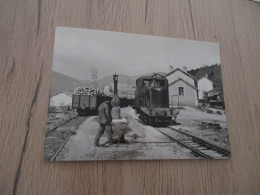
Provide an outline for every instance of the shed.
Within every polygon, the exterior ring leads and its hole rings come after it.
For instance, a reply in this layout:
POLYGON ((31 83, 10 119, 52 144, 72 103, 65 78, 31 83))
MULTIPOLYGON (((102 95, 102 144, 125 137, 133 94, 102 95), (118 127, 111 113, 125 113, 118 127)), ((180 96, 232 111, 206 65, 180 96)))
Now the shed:
POLYGON ((212 81, 209 79, 207 73, 206 75, 200 78, 200 80, 199 78, 197 82, 198 88, 198 94, 199 100, 204 100, 205 98, 205 93, 213 89, 214 85, 212 81))
POLYGON ((213 89, 205 93, 206 101, 211 107, 222 107, 223 109, 225 108, 224 99, 223 92, 217 89, 213 89))
POLYGON ((71 106, 72 104, 72 92, 71 92, 67 90, 63 90, 61 91, 60 91, 51 95, 50 98, 50 106, 56 106, 54 107, 63 106, 71 106))

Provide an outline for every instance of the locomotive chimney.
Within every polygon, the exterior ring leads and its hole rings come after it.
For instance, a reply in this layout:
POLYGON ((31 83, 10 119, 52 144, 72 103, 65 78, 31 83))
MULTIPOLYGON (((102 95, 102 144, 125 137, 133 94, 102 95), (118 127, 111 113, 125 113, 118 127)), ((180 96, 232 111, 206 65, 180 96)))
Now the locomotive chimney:
POLYGON ((187 67, 185 66, 183 66, 183 71, 187 73, 187 67))
POLYGON ((208 74, 205 74, 205 77, 208 78, 208 74))

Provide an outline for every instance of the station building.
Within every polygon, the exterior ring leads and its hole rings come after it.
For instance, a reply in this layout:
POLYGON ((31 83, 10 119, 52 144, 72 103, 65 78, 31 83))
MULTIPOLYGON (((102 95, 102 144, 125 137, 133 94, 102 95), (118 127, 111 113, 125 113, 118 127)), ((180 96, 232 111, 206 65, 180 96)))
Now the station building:
POLYGON ((187 105, 192 106, 197 106, 198 104, 198 94, 197 81, 194 77, 187 73, 187 67, 183 67, 183 69, 178 68, 171 71, 167 74, 166 75, 167 80, 168 78, 169 90, 169 104, 175 106, 183 106, 187 105))

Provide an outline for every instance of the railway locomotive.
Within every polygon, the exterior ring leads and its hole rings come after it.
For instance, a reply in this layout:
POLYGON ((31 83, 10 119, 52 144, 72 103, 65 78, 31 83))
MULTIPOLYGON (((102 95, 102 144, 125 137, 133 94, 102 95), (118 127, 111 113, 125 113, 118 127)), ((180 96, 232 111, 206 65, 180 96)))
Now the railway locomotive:
POLYGON ((136 89, 135 94, 136 98, 134 106, 133 106, 140 115, 140 119, 144 122, 152 126, 157 125, 167 125, 171 123, 173 118, 178 114, 176 109, 172 108, 169 108, 169 99, 168 84, 168 80, 163 76, 159 74, 154 74, 151 76, 142 76, 136 80, 136 89))

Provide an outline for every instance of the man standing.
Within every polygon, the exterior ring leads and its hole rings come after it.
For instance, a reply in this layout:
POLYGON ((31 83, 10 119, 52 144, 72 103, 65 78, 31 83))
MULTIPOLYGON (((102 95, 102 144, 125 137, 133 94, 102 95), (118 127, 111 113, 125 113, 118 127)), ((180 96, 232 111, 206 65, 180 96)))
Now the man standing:
POLYGON ((98 121, 100 125, 99 131, 98 132, 95 138, 95 143, 94 141, 95 146, 99 146, 99 141, 101 137, 104 133, 105 129, 108 134, 108 139, 109 143, 113 143, 114 141, 112 137, 113 132, 112 129, 112 124, 111 126, 112 121, 111 112, 109 104, 109 101, 105 101, 99 106, 98 110, 99 116, 98 121))
POLYGON ((117 135, 118 133, 119 135, 118 142, 121 143, 126 143, 125 137, 126 125, 126 119, 122 119, 121 117, 120 106, 120 99, 118 95, 116 95, 112 98, 111 102, 112 108, 111 112, 113 121, 113 128, 117 135))
POLYGON ((86 113, 86 105, 84 103, 81 108, 81 115, 85 115, 86 113))

